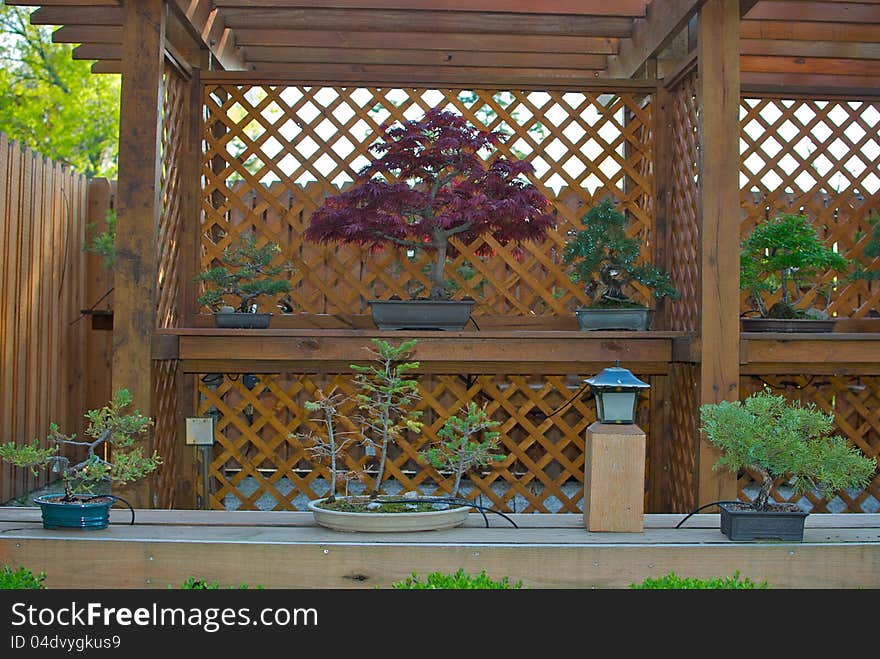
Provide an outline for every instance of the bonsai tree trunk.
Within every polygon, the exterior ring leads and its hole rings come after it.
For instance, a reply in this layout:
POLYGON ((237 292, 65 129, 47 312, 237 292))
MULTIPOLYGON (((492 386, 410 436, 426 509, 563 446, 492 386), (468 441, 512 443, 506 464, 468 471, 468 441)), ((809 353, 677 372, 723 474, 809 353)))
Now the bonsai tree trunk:
POLYGON ((756 510, 766 510, 768 507, 769 499, 773 484, 773 480, 769 472, 765 469, 755 466, 750 467, 758 472, 761 477, 761 483, 760 488, 753 505, 756 510))
POLYGON ((430 274, 431 281, 430 300, 444 300, 448 298, 445 276, 444 275, 448 241, 446 237, 442 232, 435 230, 433 237, 433 244, 435 248, 435 259, 431 265, 430 274))

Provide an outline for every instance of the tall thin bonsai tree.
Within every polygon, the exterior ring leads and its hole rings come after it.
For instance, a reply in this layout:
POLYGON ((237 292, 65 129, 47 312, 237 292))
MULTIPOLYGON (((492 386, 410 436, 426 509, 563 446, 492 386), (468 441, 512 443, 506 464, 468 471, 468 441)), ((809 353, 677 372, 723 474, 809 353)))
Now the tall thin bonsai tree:
POLYGON ((775 478, 788 477, 797 493, 802 494, 813 488, 822 488, 828 500, 840 489, 855 487, 865 487, 876 470, 876 461, 865 456, 858 448, 849 446, 844 438, 833 434, 834 415, 824 413, 812 404, 801 405, 796 401, 790 402, 783 397, 764 390, 751 395, 744 401, 726 401, 700 406, 701 429, 710 441, 723 452, 714 468, 726 468, 734 473, 743 469, 751 469, 760 476, 759 490, 752 504, 755 510, 766 510, 772 507, 770 496, 775 478))
MULTIPOLYGON (((456 255, 451 237, 468 243, 487 233, 501 245, 542 240, 554 222, 549 202, 539 190, 524 177, 535 169, 526 161, 508 159, 496 151, 488 161, 478 154, 485 149, 495 149, 504 137, 503 133, 478 130, 460 116, 450 111, 431 109, 421 119, 406 121, 387 130, 384 139, 369 147, 377 156, 359 172, 360 180, 349 190, 328 197, 312 215, 304 237, 312 241, 351 243, 374 249, 390 245, 433 252, 434 256, 430 271, 430 299, 449 299, 445 273, 447 258, 456 255)), ((490 250, 484 245, 478 250, 484 254, 490 250)))

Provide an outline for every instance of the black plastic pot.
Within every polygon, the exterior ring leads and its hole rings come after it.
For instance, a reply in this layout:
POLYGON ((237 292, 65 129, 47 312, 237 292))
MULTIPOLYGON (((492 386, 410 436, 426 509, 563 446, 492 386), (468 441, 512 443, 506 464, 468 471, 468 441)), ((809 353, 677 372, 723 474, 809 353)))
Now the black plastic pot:
POLYGON ((741 541, 765 539, 773 539, 785 541, 802 541, 803 537, 805 517, 809 514, 803 511, 787 510, 773 510, 761 511, 753 509, 746 504, 724 502, 717 504, 721 511, 721 520, 720 524, 722 533, 732 541, 741 541))

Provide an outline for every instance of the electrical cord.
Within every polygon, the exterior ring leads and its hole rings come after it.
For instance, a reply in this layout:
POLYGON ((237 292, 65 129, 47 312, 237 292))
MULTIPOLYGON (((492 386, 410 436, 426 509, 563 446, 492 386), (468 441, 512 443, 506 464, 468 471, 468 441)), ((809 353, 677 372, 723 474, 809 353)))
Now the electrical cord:
POLYGON ((693 510, 678 523, 675 528, 679 528, 684 522, 699 511, 712 506, 720 504, 742 504, 743 502, 738 500, 730 501, 716 501, 705 504, 693 510))
POLYGON ((134 525, 135 521, 135 512, 133 506, 128 501, 121 497, 110 494, 96 494, 92 495, 78 495, 79 499, 86 502, 92 501, 96 499, 106 498, 110 498, 123 503, 128 507, 131 513, 131 518, 130 525, 134 525))

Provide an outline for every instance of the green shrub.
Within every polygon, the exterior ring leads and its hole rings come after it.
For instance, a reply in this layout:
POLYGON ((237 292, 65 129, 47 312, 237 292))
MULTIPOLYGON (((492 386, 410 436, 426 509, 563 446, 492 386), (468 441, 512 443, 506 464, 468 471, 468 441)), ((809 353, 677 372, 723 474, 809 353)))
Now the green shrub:
MULTIPOLYGON (((190 589, 221 589, 221 587, 216 580, 210 583, 205 580, 200 578, 188 577, 181 586, 181 589, 187 590, 190 589)), ((229 589, 247 589, 251 587, 245 583, 236 587, 230 586, 229 589)), ((252 586, 256 589, 263 589, 263 585, 252 586)))
POLYGON ((461 568, 453 574, 444 574, 437 572, 430 573, 424 581, 420 581, 416 573, 402 581, 391 584, 393 589, 522 589, 522 581, 510 585, 508 577, 504 577, 499 581, 492 580, 486 575, 485 570, 475 576, 467 574, 461 568))
POLYGON ((703 579, 692 577, 681 577, 672 572, 658 578, 647 578, 640 584, 630 584, 631 589, 770 589, 766 581, 755 583, 747 577, 741 579, 739 571, 736 571, 733 577, 715 577, 707 579, 703 579))
POLYGON ((15 572, 8 566, 4 566, 0 574, 0 589, 6 590, 27 589, 45 589, 43 582, 46 577, 45 573, 40 573, 36 576, 28 569, 21 565, 15 572))

